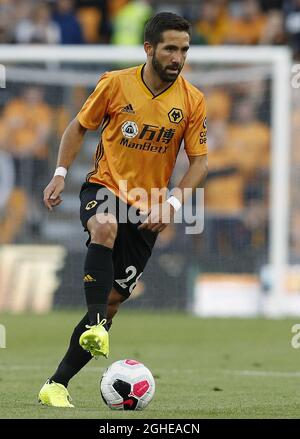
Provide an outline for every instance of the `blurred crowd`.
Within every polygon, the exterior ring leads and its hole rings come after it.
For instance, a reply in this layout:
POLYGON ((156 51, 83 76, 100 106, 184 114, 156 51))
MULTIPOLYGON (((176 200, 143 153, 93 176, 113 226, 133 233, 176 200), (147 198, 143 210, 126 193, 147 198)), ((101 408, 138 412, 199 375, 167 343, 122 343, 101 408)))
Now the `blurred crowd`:
POLYGON ((41 221, 41 194, 48 175, 49 144, 53 123, 53 110, 44 99, 43 90, 38 87, 30 87, 23 88, 19 95, 9 100, 4 106, 0 122, 0 161, 13 164, 10 166, 6 165, 3 169, 7 176, 3 185, 8 191, 8 198, 1 201, 0 220, 1 227, 0 236, 0 243, 14 242, 25 220, 31 231, 30 235, 35 235, 41 221))
POLYGON ((45 44, 97 44, 101 43, 124 44, 141 44, 144 24, 152 13, 163 10, 171 10, 184 16, 191 21, 193 28, 193 44, 199 44, 218 45, 223 44, 241 44, 254 45, 261 44, 274 45, 289 44, 297 57, 300 52, 300 0, 188 0, 184 2, 173 0, 27 0, 0 0, 0 43, 32 44, 36 43, 45 44))
MULTIPOLYGON (((241 44, 246 45, 289 45, 293 50, 295 59, 300 58, 300 0, 210 0, 162 1, 96 0, 51 0, 47 1, 27 0, 0 0, 0 44, 120 44, 133 45, 142 43, 144 23, 154 12, 168 10, 181 14, 193 23, 193 44, 208 45, 241 44)), ((241 252, 251 249, 255 265, 267 260, 270 163, 270 101, 270 82, 267 78, 210 87, 198 85, 206 93, 209 125, 209 173, 205 190, 206 223, 205 232, 201 237, 193 238, 193 244, 209 263, 209 255, 236 255, 235 264, 241 271, 246 269, 240 264, 249 262, 240 258, 241 252), (259 260, 257 255, 266 260, 259 260)), ((40 235, 41 214, 41 192, 49 176, 49 165, 61 135, 68 122, 76 114, 90 90, 84 87, 73 87, 67 103, 53 100, 53 94, 62 91, 45 87, 28 85, 18 88, 8 100, 0 103, 0 185, 1 189, 0 212, 0 243, 17 242, 25 222, 29 239, 40 235)), ((300 93, 294 99, 294 111, 292 119, 293 139, 293 160, 296 175, 300 168, 299 140, 300 114, 300 93)), ((291 220, 291 241, 293 250, 300 261, 300 206, 291 220)), ((172 225, 158 240, 158 248, 174 248, 179 238, 172 225)), ((179 154, 175 181, 185 169, 186 159, 179 154)), ((256 269, 254 265, 245 270, 256 269)))

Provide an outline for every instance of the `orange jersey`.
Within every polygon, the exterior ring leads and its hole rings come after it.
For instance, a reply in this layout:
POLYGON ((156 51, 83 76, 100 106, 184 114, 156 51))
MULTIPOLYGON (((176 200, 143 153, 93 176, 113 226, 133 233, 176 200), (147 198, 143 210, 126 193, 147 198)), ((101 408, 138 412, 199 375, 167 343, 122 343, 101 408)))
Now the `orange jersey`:
MULTIPOLYGON (((78 114, 77 119, 83 127, 94 131, 101 126, 101 136, 95 156, 95 162, 94 169, 87 176, 87 181, 104 185, 118 196, 131 204, 138 200, 129 194, 132 189, 142 188, 150 198, 152 188, 167 188, 182 140, 184 140, 186 153, 190 156, 205 155, 207 151, 206 138, 206 108, 203 94, 181 76, 165 91, 155 97, 142 80, 142 66, 132 68, 106 73, 101 77, 94 91, 89 97, 78 114), (126 181, 126 195, 120 183, 121 180, 126 181)), ((140 198, 139 206, 143 207, 143 200, 140 198)))
POLYGON ((48 155, 48 147, 46 143, 42 141, 37 145, 35 145, 38 134, 41 129, 49 131, 51 127, 52 112, 47 104, 43 102, 30 106, 26 101, 21 98, 17 98, 8 103, 4 111, 4 119, 5 127, 10 126, 10 139, 11 145, 10 150, 14 155, 32 154, 36 157, 42 159, 46 158, 48 155))

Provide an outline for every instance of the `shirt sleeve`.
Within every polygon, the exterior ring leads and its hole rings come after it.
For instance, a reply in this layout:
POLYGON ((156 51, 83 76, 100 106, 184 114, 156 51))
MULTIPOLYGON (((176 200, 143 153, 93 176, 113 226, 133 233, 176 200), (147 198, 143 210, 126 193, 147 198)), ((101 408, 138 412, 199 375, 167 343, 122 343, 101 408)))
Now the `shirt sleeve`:
POLYGON ((196 104, 192 112, 186 129, 184 135, 184 142, 185 148, 187 155, 192 156, 203 155, 207 154, 207 135, 206 112, 206 105, 204 95, 196 104))
POLYGON ((104 117, 107 112, 111 93, 111 78, 106 72, 98 82, 96 87, 93 92, 88 98, 81 109, 77 115, 77 118, 80 124, 84 127, 91 130, 97 130, 101 124, 104 117))

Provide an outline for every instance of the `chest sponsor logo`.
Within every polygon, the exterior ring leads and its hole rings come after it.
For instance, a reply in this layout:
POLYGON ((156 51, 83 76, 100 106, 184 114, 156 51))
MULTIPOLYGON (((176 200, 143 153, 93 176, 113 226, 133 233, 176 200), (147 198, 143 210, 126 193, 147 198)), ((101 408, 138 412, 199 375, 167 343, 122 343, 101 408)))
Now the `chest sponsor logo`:
POLYGON ((169 144, 172 140, 176 132, 176 130, 172 128, 161 127, 154 125, 144 124, 140 134, 139 135, 137 141, 131 143, 128 139, 128 136, 124 136, 120 143, 123 146, 134 149, 139 150, 152 152, 162 154, 168 152, 169 144))
POLYGON ((172 108, 168 115, 170 122, 178 124, 182 121, 183 117, 184 117, 183 114, 182 110, 178 108, 172 108))
POLYGON ((171 141, 175 134, 175 129, 156 126, 154 125, 144 124, 143 128, 139 137, 139 139, 149 140, 152 141, 157 142, 161 142, 167 144, 171 141))
POLYGON ((132 121, 126 121, 122 126, 121 128, 123 136, 127 138, 134 138, 138 133, 139 132, 138 127, 136 123, 132 121))

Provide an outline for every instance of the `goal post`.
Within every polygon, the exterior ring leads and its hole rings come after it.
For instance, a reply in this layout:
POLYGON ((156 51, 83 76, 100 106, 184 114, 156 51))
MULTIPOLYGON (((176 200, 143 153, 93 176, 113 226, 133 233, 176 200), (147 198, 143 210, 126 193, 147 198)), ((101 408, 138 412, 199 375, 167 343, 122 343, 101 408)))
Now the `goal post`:
MULTIPOLYGON (((284 314, 281 300, 283 296, 285 271, 288 264, 289 246, 289 222, 290 140, 291 83, 290 78, 292 63, 291 51, 285 47, 235 47, 231 46, 213 47, 200 47, 192 46, 188 52, 187 64, 197 64, 200 68, 202 64, 211 64, 215 66, 241 66, 245 64, 249 66, 270 66, 271 78, 271 146, 269 212, 269 262, 271 273, 271 292, 265 306, 265 314, 274 316, 284 314)), ((16 70, 20 64, 20 72, 27 63, 29 66, 43 64, 50 77, 59 63, 65 63, 73 66, 75 76, 80 66, 89 65, 105 65, 120 67, 137 63, 143 63, 145 59, 145 54, 142 47, 103 46, 20 46, 0 45, 0 63, 7 69, 6 80, 10 81, 10 71, 16 75, 16 70)), ((89 85, 98 74, 93 70, 87 80, 89 85)), ((62 71, 61 77, 68 81, 67 72, 62 71)), ((193 82, 193 71, 185 76, 193 82)))

